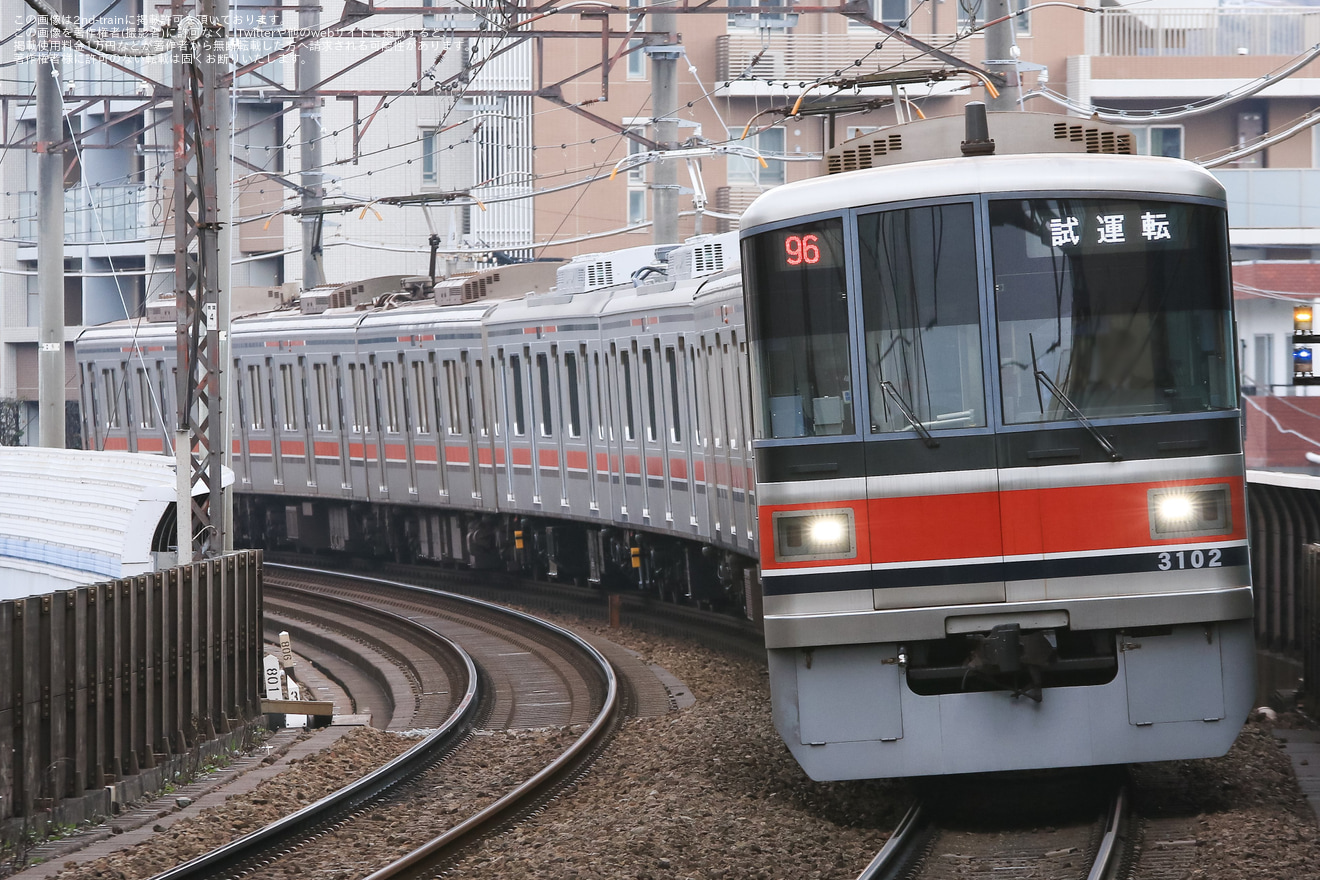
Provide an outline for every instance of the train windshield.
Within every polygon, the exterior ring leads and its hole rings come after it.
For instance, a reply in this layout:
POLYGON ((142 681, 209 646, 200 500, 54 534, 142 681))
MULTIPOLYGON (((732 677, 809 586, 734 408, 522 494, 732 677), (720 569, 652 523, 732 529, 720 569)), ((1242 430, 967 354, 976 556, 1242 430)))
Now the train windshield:
POLYGON ((990 202, 991 239, 1004 423, 1015 424, 1091 418, 1125 417, 1228 410, 1236 406, 1225 220, 1222 210, 1202 205, 1148 200, 1044 198, 990 202))
POLYGON ((750 298, 749 324, 762 399, 756 417, 757 438, 789 438, 853 434, 855 430, 851 376, 850 326, 841 220, 831 219, 758 235, 748 241, 744 264, 750 298))
POLYGON ((904 209, 860 216, 858 226, 865 353, 869 386, 870 432, 920 432, 985 426, 979 296, 973 209, 970 203, 904 209))

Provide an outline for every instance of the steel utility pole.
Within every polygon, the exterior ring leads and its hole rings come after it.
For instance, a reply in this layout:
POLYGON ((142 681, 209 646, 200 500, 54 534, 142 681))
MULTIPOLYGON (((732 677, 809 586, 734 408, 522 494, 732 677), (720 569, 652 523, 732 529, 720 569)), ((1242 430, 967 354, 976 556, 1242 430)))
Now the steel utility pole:
POLYGON ((37 219, 38 277, 40 308, 38 359, 38 441, 41 446, 64 449, 66 443, 65 391, 64 202, 62 150, 63 132, 63 99, 58 78, 57 48, 52 47, 36 66, 38 201, 37 219))
MULTIPOLYGON (((295 82, 300 110, 302 212, 301 219, 302 241, 302 289, 307 290, 324 283, 321 236, 325 215, 316 210, 323 203, 323 175, 321 155, 322 119, 319 94, 312 89, 320 82, 320 47, 310 40, 299 45, 296 51, 296 71, 295 82)), ((302 0, 298 15, 298 23, 301 33, 310 33, 319 29, 320 5, 307 0, 302 0)))
MULTIPOLYGON (((670 11, 654 16, 657 30, 668 35, 667 44, 646 48, 652 64, 652 102, 654 126, 654 139, 661 151, 674 150, 677 146, 677 89, 676 82, 677 62, 683 51, 678 41, 677 16, 670 11)), ((654 167, 652 183, 653 241, 657 244, 677 243, 678 239, 678 175, 677 160, 661 158, 654 167)))
MULTIPOLYGON (((993 111, 1006 111, 1021 109, 1021 88, 1017 62, 1017 51, 1013 17, 985 28, 985 59, 984 64, 988 71, 1005 75, 1005 82, 999 89, 998 97, 987 97, 987 109, 993 111)), ((1014 10, 1012 0, 986 0, 986 21, 992 21, 1011 14, 1014 10)))
POLYGON ((179 31, 173 68, 173 107, 175 247, 175 280, 178 418, 175 441, 179 493, 177 507, 179 565, 190 563, 195 556, 222 552, 229 542, 226 530, 228 495, 223 489, 223 456, 229 433, 223 393, 228 373, 220 345, 228 330, 220 326, 221 303, 229 294, 221 288, 221 262, 229 259, 228 247, 221 248, 220 196, 218 185, 219 143, 229 137, 227 120, 228 90, 224 78, 228 68, 223 39, 228 10, 225 0, 198 0, 195 9, 185 6, 185 0, 173 0, 172 15, 179 31))

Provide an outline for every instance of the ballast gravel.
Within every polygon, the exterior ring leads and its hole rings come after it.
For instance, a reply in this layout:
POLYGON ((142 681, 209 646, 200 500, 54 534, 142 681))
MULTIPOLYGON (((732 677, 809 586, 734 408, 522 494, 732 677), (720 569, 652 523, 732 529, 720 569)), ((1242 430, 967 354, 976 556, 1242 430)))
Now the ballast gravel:
MULTIPOLYGON (((559 621, 622 644, 678 676, 697 698, 694 706, 664 716, 628 720, 608 751, 580 781, 535 816, 470 850, 445 876, 457 878, 573 878, 651 880, 694 878, 855 878, 882 845, 921 782, 891 781, 813 783, 798 768, 772 728, 765 665, 690 645, 675 645, 627 628, 610 630, 584 621, 559 621)), ((1320 829, 1298 788, 1287 757, 1271 731, 1280 721, 1251 721, 1225 758, 1144 765, 1137 782, 1144 789, 1171 792, 1167 801, 1148 797, 1148 808, 1193 818, 1197 833, 1189 878, 1196 880, 1295 880, 1320 866, 1320 829)), ((498 797, 573 739, 578 730, 486 731, 426 783, 409 789, 406 802, 369 809, 367 822, 343 826, 300 852, 295 868, 262 877, 360 878, 498 797)), ((410 747, 416 740, 363 728, 253 791, 113 857, 64 871, 63 880, 148 878, 184 858, 205 851, 310 802, 410 747)))

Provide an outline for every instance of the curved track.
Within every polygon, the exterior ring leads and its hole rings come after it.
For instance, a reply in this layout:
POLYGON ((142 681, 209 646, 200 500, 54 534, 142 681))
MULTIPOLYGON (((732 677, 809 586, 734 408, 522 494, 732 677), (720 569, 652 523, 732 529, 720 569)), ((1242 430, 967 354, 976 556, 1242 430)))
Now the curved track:
POLYGON ((439 823, 424 843, 395 854, 373 877, 408 877, 432 873, 461 847, 544 801, 582 770, 607 739, 618 713, 618 684, 611 666, 599 652, 571 633, 521 613, 465 598, 378 579, 268 566, 266 580, 271 603, 303 618, 320 616, 353 621, 354 638, 400 673, 387 688, 392 694, 391 720, 406 718, 413 727, 428 723, 439 705, 458 705, 423 741, 390 764, 291 816, 158 876, 157 880, 277 875, 285 858, 300 858, 299 851, 314 840, 365 819, 396 795, 414 792, 428 774, 444 759, 457 754, 477 727, 586 727, 566 751, 495 801, 439 823), (435 645, 463 643, 462 662, 468 673, 462 687, 435 645))

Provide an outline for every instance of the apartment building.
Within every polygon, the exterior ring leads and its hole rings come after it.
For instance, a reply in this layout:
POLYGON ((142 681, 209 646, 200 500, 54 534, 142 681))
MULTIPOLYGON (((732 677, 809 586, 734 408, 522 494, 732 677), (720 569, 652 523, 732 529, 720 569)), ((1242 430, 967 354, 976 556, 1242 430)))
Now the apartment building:
MULTIPOLYGON (((296 54, 242 75, 234 92, 234 287, 237 312, 275 291, 303 286, 303 224, 310 224, 322 254, 320 284, 428 272, 430 235, 439 236, 441 268, 461 269, 473 259, 564 256, 650 243, 656 165, 642 163, 608 179, 617 162, 649 149, 623 130, 653 141, 654 52, 675 53, 652 34, 657 18, 594 2, 577 2, 534 21, 491 4, 465 16, 371 17, 353 24, 364 36, 325 41, 317 84, 324 201, 346 209, 299 217, 303 111, 296 54), (389 28, 426 27, 429 38, 390 43, 389 28), (431 194, 431 206, 394 206, 391 197, 431 194)), ((714 11, 677 15, 677 141, 733 149, 678 163, 679 236, 736 228, 740 212, 767 187, 822 173, 821 155, 829 146, 919 112, 929 116, 960 114, 963 102, 987 98, 979 79, 956 72, 948 59, 1021 74, 1024 110, 1089 115, 1093 106, 1124 113, 1142 151, 1207 160, 1285 125, 1320 104, 1320 61, 1277 76, 1320 41, 1320 9, 1305 6, 1161 8, 1158 2, 1090 11, 1051 5, 1016 17, 1010 58, 985 57, 986 3, 873 0, 873 17, 942 52, 938 59, 899 37, 836 13, 765 16, 714 11), (839 89, 832 80, 895 71, 912 74, 903 85, 839 89), (1263 87, 1233 102, 1213 103, 1217 96, 1243 94, 1253 82, 1263 87), (806 112, 787 117, 799 97, 806 112)), ((85 134, 67 177, 66 311, 71 338, 80 326, 141 313, 145 300, 172 288, 169 104, 147 104, 157 88, 120 69, 69 51, 67 109, 71 126, 85 134)), ((1320 185, 1320 143, 1311 129, 1215 169, 1229 190, 1234 257, 1251 266, 1313 265, 1318 242, 1313 193, 1320 185)), ((36 300, 32 153, 11 148, 0 163, 5 199, 0 262, 0 398, 36 399, 36 300)), ((1254 281, 1239 285, 1244 384, 1258 389, 1288 383, 1291 305, 1254 281)), ((23 144, 32 127, 31 74, 12 39, 4 43, 7 142, 23 144)), ((238 63, 281 46, 280 22, 263 6, 237 7, 238 63)), ((27 10, 19 0, 0 0, 0 38, 13 37, 27 10)), ((121 65, 168 85, 168 65, 150 59, 121 65)), ((345 5, 331 1, 319 13, 323 27, 344 20, 345 5)))

